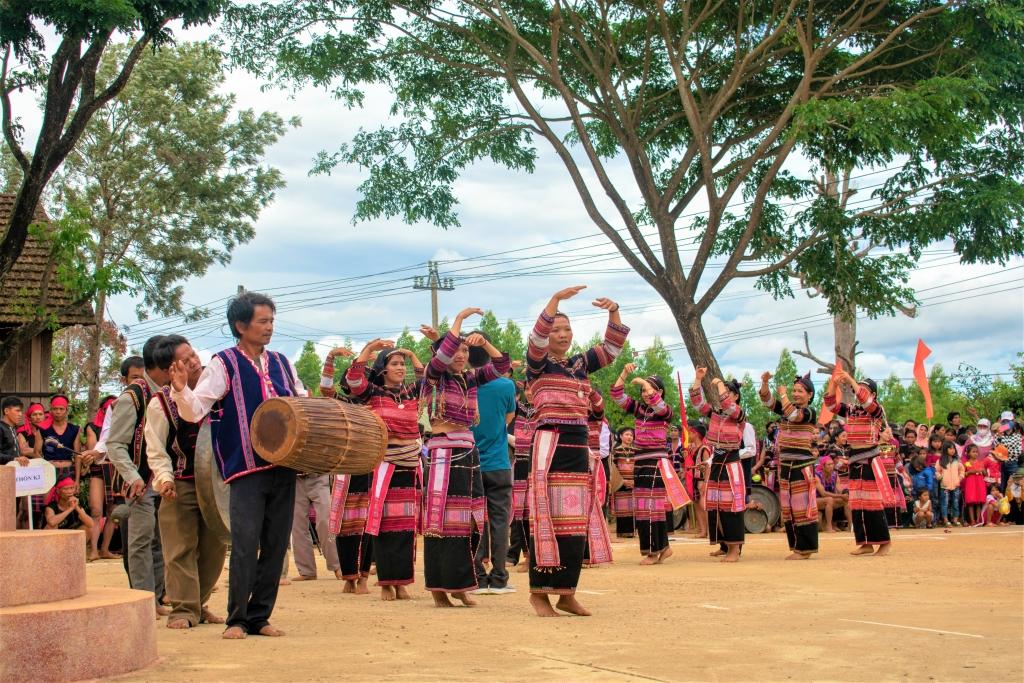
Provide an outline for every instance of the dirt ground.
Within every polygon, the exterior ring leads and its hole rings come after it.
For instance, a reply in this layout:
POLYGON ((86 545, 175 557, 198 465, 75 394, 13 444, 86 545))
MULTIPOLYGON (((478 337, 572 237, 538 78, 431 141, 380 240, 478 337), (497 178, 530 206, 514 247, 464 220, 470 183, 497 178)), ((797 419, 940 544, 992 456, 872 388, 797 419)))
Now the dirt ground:
MULTIPOLYGON (((382 603, 376 591, 367 596, 342 595, 341 583, 328 574, 320 557, 321 580, 282 587, 273 620, 288 636, 229 642, 219 639, 221 627, 204 626, 184 632, 158 627, 159 662, 147 670, 119 679, 144 681, 437 680, 655 680, 1019 680, 1024 666, 1024 527, 897 531, 891 557, 849 557, 853 538, 848 534, 822 534, 821 553, 807 562, 787 562, 784 534, 750 536, 740 564, 728 566, 708 557, 707 543, 681 534, 673 541, 674 556, 661 566, 641 567, 635 542, 616 542, 614 565, 584 571, 578 596, 595 616, 538 619, 527 606, 527 575, 513 572, 510 579, 518 594, 478 597, 478 608, 434 609, 418 574, 413 601, 382 603)), ((88 565, 90 586, 122 586, 126 581, 119 561, 88 565)), ((227 592, 221 587, 210 604, 223 614, 227 592)))

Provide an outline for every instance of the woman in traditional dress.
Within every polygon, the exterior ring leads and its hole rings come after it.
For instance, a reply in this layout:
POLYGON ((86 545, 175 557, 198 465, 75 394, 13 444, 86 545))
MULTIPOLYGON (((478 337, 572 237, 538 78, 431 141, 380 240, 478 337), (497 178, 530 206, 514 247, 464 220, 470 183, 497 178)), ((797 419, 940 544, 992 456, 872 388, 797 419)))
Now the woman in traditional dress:
POLYGON ((387 449, 383 461, 376 469, 372 477, 365 533, 373 538, 373 552, 382 601, 411 599, 406 587, 414 582, 415 536, 418 525, 422 478, 419 455, 422 444, 419 437, 417 382, 406 382, 407 364, 412 364, 416 378, 423 378, 424 366, 410 349, 396 349, 393 342, 379 339, 370 342, 346 372, 345 379, 352 396, 366 405, 385 422, 388 434, 387 449), (371 369, 367 371, 367 362, 373 353, 377 354, 371 369))
MULTIPOLYGON (((372 473, 360 475, 338 475, 334 477, 329 525, 330 532, 335 538, 342 578, 344 582, 342 593, 363 595, 369 593, 367 585, 373 554, 372 537, 365 532, 369 508, 370 488, 372 473)), ((346 348, 341 347, 330 350, 325 360, 320 383, 321 396, 333 398, 338 396, 334 384, 334 362, 337 357, 350 357, 353 352, 346 348)), ((365 369, 372 350, 368 343, 359 356, 365 369)), ((352 391, 347 382, 342 382, 340 388, 345 396, 352 391)))
POLYGON ((616 522, 616 538, 633 538, 635 533, 635 522, 634 477, 635 465, 634 461, 635 451, 634 441, 635 433, 633 427, 623 427, 616 431, 616 443, 611 456, 615 467, 621 480, 621 486, 612 493, 612 514, 616 522))
POLYGON ((557 309, 560 303, 577 295, 585 286, 575 286, 554 293, 528 336, 527 379, 533 393, 537 426, 534 439, 530 494, 532 543, 530 550, 530 602, 538 616, 557 616, 550 602, 550 595, 560 596, 555 607, 563 611, 582 616, 591 614, 574 598, 584 557, 584 546, 588 542, 592 562, 606 561, 610 554, 606 526, 593 489, 588 443, 587 415, 590 409, 590 374, 610 364, 620 353, 629 330, 621 324, 618 304, 606 298, 598 298, 592 304, 608 312, 608 321, 603 342, 583 353, 568 356, 574 335, 568 317, 557 309))
POLYGON ((795 380, 792 390, 792 400, 785 384, 777 381, 777 398, 773 397, 769 384, 771 372, 762 373, 759 395, 763 405, 780 417, 777 438, 780 463, 780 495, 783 520, 791 554, 785 559, 792 560, 807 559, 818 550, 818 526, 817 483, 813 472, 817 459, 814 452, 814 442, 817 436, 816 411, 809 405, 814 395, 814 386, 809 373, 795 380))
POLYGON ((480 308, 467 308, 456 316, 448 333, 435 344, 435 353, 426 369, 421 398, 427 401, 432 435, 427 444, 429 463, 423 518, 425 583, 437 607, 453 607, 449 594, 467 606, 475 605, 468 592, 478 587, 474 564, 472 541, 473 523, 482 532, 484 520, 483 484, 479 468, 479 457, 471 427, 477 420, 477 387, 501 377, 511 369, 509 359, 479 334, 471 334, 465 339, 461 337, 461 327, 467 316, 484 314, 480 308), (477 370, 467 367, 470 346, 484 348, 492 361, 477 370))
POLYGON ((661 563, 672 554, 669 544, 666 511, 685 506, 690 499, 672 465, 671 457, 667 449, 667 433, 673 410, 664 399, 665 386, 662 380, 654 375, 644 378, 634 378, 631 382, 640 386, 641 402, 625 395, 624 382, 637 369, 633 363, 627 363, 610 390, 612 399, 627 413, 635 418, 634 498, 636 502, 635 518, 643 566, 661 563))
MULTIPOLYGON (((591 389, 588 399, 590 403, 587 420, 588 434, 588 445, 595 503, 602 511, 607 496, 608 484, 607 462, 601 455, 601 439, 603 427, 605 423, 605 410, 603 397, 597 389, 591 389)), ((599 561, 592 561, 589 549, 589 543, 587 543, 584 552, 584 568, 594 567, 603 562, 611 562, 610 554, 599 561)))
POLYGON ((711 556, 722 556, 722 562, 738 562, 745 534, 743 517, 746 491, 744 475, 739 456, 745 416, 739 404, 740 384, 734 379, 727 384, 717 377, 711 382, 718 393, 719 407, 714 409, 706 400, 701 383, 707 372, 707 368, 697 368, 695 380, 690 390, 691 402, 699 413, 709 419, 706 440, 711 449, 709 472, 705 490, 705 506, 708 517, 709 542, 713 545, 720 545, 719 549, 712 552, 711 556))
POLYGON ((880 556, 887 555, 892 545, 884 507, 895 505, 896 496, 890 485, 883 463, 879 459, 879 438, 885 424, 885 412, 876 397, 877 386, 873 380, 865 378, 858 383, 849 373, 839 370, 827 384, 823 402, 835 415, 844 418, 849 450, 849 486, 852 520, 857 548, 850 554, 859 555, 874 554, 880 556), (840 402, 837 396, 840 384, 846 384, 855 395, 855 403, 840 402))
POLYGON ((510 543, 508 554, 509 563, 518 567, 517 571, 522 573, 528 571, 528 560, 530 541, 528 497, 528 486, 534 428, 533 415, 534 409, 530 400, 530 391, 521 385, 513 427, 513 504, 510 543), (520 556, 527 559, 520 565, 520 556))

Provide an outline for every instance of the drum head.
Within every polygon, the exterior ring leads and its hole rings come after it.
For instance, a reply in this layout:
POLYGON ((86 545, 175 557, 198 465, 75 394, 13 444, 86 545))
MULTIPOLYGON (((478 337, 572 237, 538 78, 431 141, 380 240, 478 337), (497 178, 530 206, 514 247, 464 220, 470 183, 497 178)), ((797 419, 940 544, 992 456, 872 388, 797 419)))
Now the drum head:
POLYGON ((215 461, 209 422, 207 421, 200 430, 197 437, 195 455, 195 482, 198 501, 205 523, 226 543, 230 543, 229 498, 230 493, 229 486, 224 483, 215 461))
POLYGON ((746 533, 753 534, 757 534, 764 533, 768 527, 768 518, 766 514, 763 510, 749 508, 744 511, 744 525, 746 533))

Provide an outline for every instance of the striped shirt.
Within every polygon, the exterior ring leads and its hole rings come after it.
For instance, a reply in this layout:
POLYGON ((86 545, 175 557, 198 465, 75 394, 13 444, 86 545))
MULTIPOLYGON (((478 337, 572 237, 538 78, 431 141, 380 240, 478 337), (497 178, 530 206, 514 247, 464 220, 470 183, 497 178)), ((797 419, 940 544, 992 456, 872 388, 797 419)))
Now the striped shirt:
POLYGON ((858 385, 856 392, 857 405, 839 402, 835 393, 826 393, 822 402, 836 415, 845 418, 845 429, 851 459, 861 454, 868 455, 877 450, 880 434, 885 418, 884 410, 866 387, 858 385))
POLYGON ((759 396, 763 405, 782 418, 778 428, 777 439, 778 452, 781 459, 786 460, 803 459, 811 456, 813 444, 817 435, 816 418, 816 411, 810 406, 799 408, 790 402, 788 397, 782 396, 773 399, 771 393, 762 393, 759 389, 759 396))
POLYGON ((692 405, 703 416, 710 419, 705 440, 710 447, 726 450, 738 450, 742 444, 743 428, 745 420, 744 410, 737 404, 729 393, 722 399, 720 408, 716 410, 706 401, 702 386, 692 387, 689 392, 692 405))
POLYGON ((666 451, 668 424, 672 416, 672 409, 663 398, 661 394, 656 392, 649 397, 643 397, 643 402, 637 401, 625 393, 624 386, 613 385, 610 391, 611 397, 626 413, 634 416, 636 420, 634 432, 635 436, 634 445, 638 451, 660 450, 666 451))
POLYGON ((538 424, 559 424, 586 425, 590 404, 588 397, 591 391, 589 375, 612 363, 619 354, 629 332, 629 328, 609 321, 602 342, 589 350, 561 361, 551 358, 548 353, 549 337, 555 318, 542 312, 528 338, 526 376, 531 388, 538 424))
POLYGON ((429 416, 432 421, 442 421, 468 427, 478 422, 477 401, 477 387, 499 378, 510 370, 510 362, 506 353, 479 369, 469 369, 457 374, 448 371, 454 355, 459 349, 463 341, 449 331, 445 336, 426 369, 421 397, 429 400, 429 416))
POLYGON ((345 381, 353 397, 359 400, 380 417, 387 427, 389 439, 414 440, 419 438, 417 388, 417 383, 407 383, 396 389, 389 389, 369 381, 366 371, 366 364, 357 360, 346 370, 345 381))

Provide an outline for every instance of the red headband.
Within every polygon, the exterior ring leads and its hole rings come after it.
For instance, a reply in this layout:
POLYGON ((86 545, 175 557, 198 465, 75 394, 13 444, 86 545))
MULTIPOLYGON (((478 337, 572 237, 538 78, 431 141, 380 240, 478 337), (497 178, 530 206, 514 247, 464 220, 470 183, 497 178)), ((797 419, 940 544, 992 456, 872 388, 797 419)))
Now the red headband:
POLYGON ((51 409, 55 407, 68 407, 69 404, 67 399, 58 395, 50 400, 50 405, 51 409))

